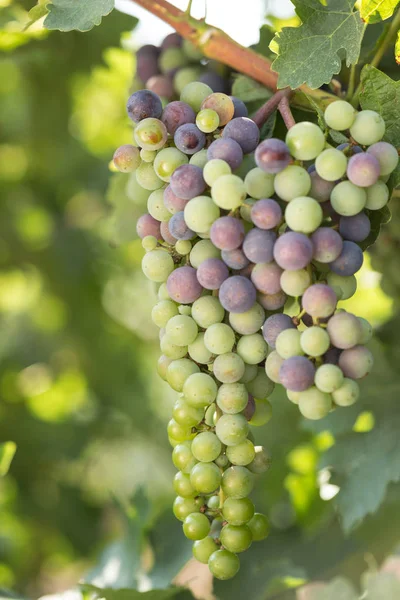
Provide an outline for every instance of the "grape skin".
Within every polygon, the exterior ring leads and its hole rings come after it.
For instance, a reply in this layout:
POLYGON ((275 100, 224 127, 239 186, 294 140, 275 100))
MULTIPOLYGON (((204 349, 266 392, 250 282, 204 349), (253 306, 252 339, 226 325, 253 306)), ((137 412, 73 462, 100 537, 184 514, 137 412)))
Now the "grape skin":
POLYGON ((273 251, 274 259, 281 268, 286 270, 296 270, 304 268, 311 262, 313 254, 313 247, 312 243, 308 237, 301 233, 293 232, 288 232, 280 236, 275 243, 273 251))
POLYGON ((272 138, 262 141, 257 148, 255 154, 255 160, 258 167, 268 173, 274 174, 278 173, 288 166, 291 160, 289 148, 287 146, 283 141, 275 138, 272 138))
POLYGON ((253 228, 246 234, 243 244, 243 251, 248 260, 254 263, 267 263, 272 261, 273 257, 274 245, 276 240, 276 236, 275 232, 263 230, 257 228, 253 228))
POLYGON ((360 153, 354 155, 351 157, 347 166, 347 175, 349 180, 354 184, 360 187, 368 187, 376 183, 380 175, 380 165, 378 160, 372 153, 360 153))
POLYGON ((289 202, 295 198, 301 196, 306 196, 309 192, 311 188, 311 178, 307 171, 302 167, 295 165, 289 165, 275 176, 274 183, 274 188, 277 195, 284 201, 289 202))
POLYGON ((172 191, 176 196, 185 200, 190 200, 197 196, 200 196, 204 191, 206 187, 206 184, 204 180, 202 170, 197 166, 189 164, 184 164, 175 170, 170 179, 170 186, 172 191))
POLYGON ((341 253, 330 265, 331 270, 338 275, 347 276, 354 275, 361 268, 364 259, 362 251, 358 245, 351 241, 345 240, 343 243, 343 248, 341 253))
POLYGON ((276 314, 269 317, 265 322, 263 326, 263 334, 264 338, 268 344, 271 348, 275 349, 276 345, 276 340, 279 334, 283 331, 287 329, 295 329, 295 325, 289 315, 283 314, 276 314))
POLYGON ((197 270, 197 278, 203 288, 211 290, 219 289, 225 279, 227 279, 229 275, 228 269, 222 260, 215 258, 210 258, 200 264, 197 270))
POLYGON ((174 142, 177 148, 182 152, 188 155, 194 154, 204 148, 206 141, 206 136, 195 124, 190 123, 179 126, 174 135, 174 142))
POLYGON ((366 376, 370 371, 373 365, 373 357, 369 349, 362 345, 358 345, 345 350, 341 353, 339 360, 339 366, 342 370, 345 376, 345 377, 353 379, 360 379, 366 376))
POLYGON ((279 205, 275 200, 269 199, 262 199, 251 206, 251 219, 255 226, 261 229, 270 230, 268 229, 273 229, 282 221, 282 211, 279 205))
POLYGON ((363 145, 369 146, 381 140, 385 133, 385 124, 381 116, 373 110, 363 110, 357 114, 353 124, 350 128, 350 133, 354 140, 363 145))
POLYGON ((214 245, 221 250, 228 251, 236 250, 242 244, 245 235, 243 223, 240 220, 230 216, 224 216, 216 220, 211 227, 210 232, 210 238, 214 245))
POLYGON ((341 312, 332 316, 328 321, 327 330, 333 345, 340 349, 348 349, 358 344, 362 336, 362 329, 360 321, 355 316, 350 313, 345 312, 341 312))
POLYGON ((219 297, 221 304, 225 310, 235 313, 242 313, 251 309, 256 300, 256 291, 252 283, 246 278, 242 276, 231 276, 223 282, 220 288, 219 297))
POLYGON ((343 238, 350 241, 356 242, 360 242, 365 240, 368 236, 371 230, 371 224, 369 218, 363 211, 357 215, 350 217, 341 217, 339 224, 339 231, 343 238))
POLYGON ((241 165, 243 158, 243 152, 241 146, 236 141, 229 138, 220 138, 211 143, 207 151, 207 157, 209 161, 215 159, 221 159, 228 163, 232 170, 236 169, 241 165))
POLYGON ((258 145, 260 137, 260 132, 258 126, 250 119, 246 117, 240 117, 231 119, 225 126, 222 134, 223 138, 229 138, 235 140, 241 147, 244 154, 247 154, 254 151, 258 145))
POLYGON ((160 226, 160 222, 150 215, 146 214, 140 217, 137 221, 136 227, 136 231, 138 235, 141 239, 148 236, 153 236, 157 239, 161 239, 160 226))
POLYGON ((158 96, 149 90, 139 90, 130 96, 127 105, 128 116, 136 123, 138 123, 146 118, 154 118, 158 119, 162 113, 162 103, 158 96))
POLYGON ((265 294, 275 294, 281 291, 280 281, 283 270, 275 263, 272 262, 268 263, 260 263, 256 264, 251 273, 251 280, 257 290, 265 294))
POLYGON ((301 392, 306 390, 313 384, 315 371, 314 365, 309 360, 303 356, 293 356, 283 361, 279 371, 279 377, 280 381, 285 388, 291 391, 297 392, 301 392))
POLYGON ((314 232, 311 237, 311 240, 313 244, 314 250, 313 258, 322 263, 329 263, 335 260, 340 254, 343 248, 343 241, 341 235, 334 230, 328 227, 321 227, 314 232))
POLYGON ((395 147, 390 144, 386 142, 377 142, 369 147, 367 150, 367 154, 371 154, 378 160, 380 167, 380 174, 383 176, 390 175, 395 169, 399 161, 399 156, 397 151, 395 147))
POLYGON ((336 295, 333 289, 327 285, 323 284, 314 284, 306 290, 302 298, 302 304, 305 311, 313 317, 320 318, 328 317, 333 314, 337 302, 336 295))

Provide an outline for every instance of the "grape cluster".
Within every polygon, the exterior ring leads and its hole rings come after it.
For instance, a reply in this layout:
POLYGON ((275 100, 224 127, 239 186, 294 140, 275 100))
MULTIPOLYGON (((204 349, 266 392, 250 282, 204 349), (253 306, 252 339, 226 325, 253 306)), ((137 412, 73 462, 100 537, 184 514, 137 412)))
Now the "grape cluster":
POLYGON ((356 112, 347 102, 337 101, 328 107, 324 116, 329 128, 350 132, 350 142, 333 149, 318 126, 310 122, 297 123, 288 131, 285 141, 273 138, 260 141, 260 131, 242 102, 199 81, 184 85, 179 99, 164 105, 152 90, 137 91, 128 100, 128 113, 134 124, 134 145, 120 147, 113 158, 118 170, 130 172, 140 186, 149 191, 148 212, 138 219, 137 231, 146 252, 141 265, 146 276, 158 285, 158 301, 152 311, 152 319, 160 329, 161 356, 158 362, 158 373, 179 394, 167 429, 176 468, 174 514, 182 521, 184 534, 194 542, 193 553, 219 580, 233 577, 239 569, 238 554, 268 535, 268 522, 249 499, 255 475, 269 469, 269 453, 255 442, 251 427, 267 423, 273 411, 268 399, 278 382, 306 418, 321 419, 337 406, 353 405, 359 394, 357 381, 369 372, 373 359, 365 345, 373 333, 367 321, 336 307, 339 300, 350 298, 356 290, 355 274, 363 263, 363 253, 359 245, 370 233, 369 212, 383 207, 390 197, 385 181, 398 163, 397 150, 381 140, 386 129, 382 118, 373 111, 356 112), (285 310, 296 298, 300 310, 293 318, 285 310))

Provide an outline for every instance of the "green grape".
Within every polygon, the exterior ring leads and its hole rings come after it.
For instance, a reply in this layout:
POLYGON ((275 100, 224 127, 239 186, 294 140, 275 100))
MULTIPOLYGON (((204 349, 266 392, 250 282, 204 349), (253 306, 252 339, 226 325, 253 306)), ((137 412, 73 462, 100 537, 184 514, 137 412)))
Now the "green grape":
POLYGON ((311 160, 316 158, 322 151, 325 145, 325 138, 323 133, 319 127, 315 124, 310 122, 300 122, 291 127, 287 133, 285 141, 293 157, 299 160, 311 160))
POLYGON ((166 378, 168 383, 175 391, 182 392, 184 383, 189 376, 200 371, 199 367, 191 360, 186 358, 183 358, 178 360, 172 361, 167 370, 167 374, 166 378))
POLYGON ((209 196, 197 196, 189 201, 184 208, 184 218, 187 226, 197 233, 208 233, 213 223, 220 215, 220 210, 209 196))
POLYGON ((191 65, 191 66, 180 68, 176 73, 173 80, 174 88, 179 95, 181 94, 183 90, 188 84, 198 80, 198 79, 201 74, 201 68, 191 65))
POLYGON ((221 482, 221 471, 214 462, 204 463, 200 462, 194 466, 190 474, 190 481, 192 485, 199 493, 210 494, 217 490, 221 482))
POLYGON ((257 367, 257 371, 256 376, 250 381, 246 385, 247 391, 255 398, 262 400, 267 399, 271 395, 273 391, 275 386, 274 382, 271 381, 262 367, 257 367))
POLYGON ((184 498, 193 498, 197 496, 197 492, 191 484, 190 482, 190 478, 189 474, 183 473, 179 471, 175 476, 173 482, 173 487, 176 494, 184 498))
POLYGON ((148 199, 147 203, 147 207, 148 211, 153 218, 159 221, 167 221, 171 218, 171 214, 165 206, 164 201, 164 189, 159 189, 151 193, 148 199))
POLYGON ((209 431, 199 433, 192 442, 191 448, 193 455, 198 461, 206 463, 214 461, 218 457, 220 453, 222 448, 221 443, 215 434, 209 431))
POLYGON ((366 204, 367 198, 367 194, 365 190, 348 181, 343 181, 335 186, 331 194, 331 203, 334 210, 339 214, 343 216, 353 216, 362 211, 366 204))
POLYGON ((195 301, 192 306, 192 318, 195 320, 199 327, 206 329, 210 327, 214 324, 219 323, 224 319, 225 312, 218 299, 214 296, 202 296, 195 301))
POLYGON ((239 558, 234 554, 226 550, 218 550, 209 557, 208 565, 211 572, 214 577, 220 580, 227 580, 233 578, 239 570, 240 566, 239 558))
POLYGON ((175 500, 173 506, 173 512, 175 516, 178 520, 184 521, 190 514, 195 513, 199 513, 201 507, 204 503, 204 498, 186 498, 178 496, 175 500))
POLYGON ((399 155, 396 147, 386 142, 381 142, 368 148, 367 152, 375 156, 379 163, 380 167, 380 177, 389 177, 391 173, 395 170, 399 162, 399 155))
POLYGON ((362 335, 360 339, 360 344, 364 345, 364 344, 368 343, 371 339, 373 334, 373 330, 371 325, 365 318, 359 317, 358 318, 362 327, 362 335))
POLYGON ((196 338, 193 343, 188 346, 188 352, 193 361, 199 364, 208 364, 213 361, 214 355, 206 347, 204 341, 204 332, 200 332, 196 338))
POLYGON ((187 378, 183 387, 183 392, 186 402, 191 406, 198 408, 205 407, 212 403, 216 399, 217 391, 217 386, 214 380, 210 375, 203 373, 194 373, 187 378))
POLYGON ((243 335, 253 334, 259 332, 265 320, 265 312, 263 308, 260 304, 256 303, 248 311, 241 313, 229 313, 229 321, 232 328, 237 332, 243 335))
POLYGON ((252 207, 256 202, 256 200, 248 197, 240 207, 239 212, 240 210, 240 215, 243 220, 248 223, 252 223, 251 212, 252 207))
POLYGON ((137 206, 143 207, 146 203, 149 195, 150 195, 150 191, 142 187, 139 183, 136 176, 136 171, 129 176, 125 189, 126 194, 131 201, 137 206))
POLYGON ((253 541, 260 541, 268 537, 270 528, 269 523, 267 519, 263 514, 259 513, 255 513, 251 520, 248 522, 248 526, 251 530, 252 536, 253 541))
POLYGON ((196 425, 201 422, 204 416, 204 410, 201 408, 195 408, 188 405, 183 398, 178 398, 174 405, 172 415, 174 420, 178 423, 184 427, 192 427, 196 425))
POLYGON ((142 246, 145 251, 151 251, 157 248, 158 242, 156 237, 149 235, 143 238, 141 244, 142 242, 142 246))
POLYGON ((218 546, 212 537, 208 536, 200 540, 195 541, 193 545, 193 555, 200 563, 207 564, 210 557, 214 552, 218 550, 218 546))
POLYGON ((158 119, 152 118, 146 118, 138 122, 134 130, 134 138, 139 147, 145 150, 152 151, 160 150, 165 144, 168 138, 168 132, 163 122, 158 119))
POLYGON ((195 81, 197 82, 192 82, 186 85, 182 91, 180 96, 180 100, 190 105, 196 114, 201 110, 201 106, 204 100, 213 93, 212 89, 207 85, 203 83, 195 81))
POLYGON ((298 404, 300 397, 300 392, 295 392, 288 390, 286 390, 286 394, 289 400, 293 403, 297 405, 299 405, 298 404))
POLYGON ((172 362, 172 359, 164 355, 161 355, 158 360, 157 365, 157 371, 160 377, 165 381, 166 381, 166 375, 169 364, 172 362))
POLYGON ((187 305, 179 305, 178 310, 180 315, 191 316, 191 307, 187 305))
POLYGON ((177 240, 175 244, 175 248, 176 252, 182 256, 186 256, 189 255, 192 249, 192 243, 188 240, 177 240))
POLYGON ((159 286, 157 295, 159 300, 169 300, 171 299, 168 293, 167 287, 165 282, 164 282, 159 286))
POLYGON ((244 498, 250 495, 254 486, 254 475, 246 467, 240 466, 232 466, 224 471, 221 484, 223 491, 227 497, 230 497, 236 499, 244 498))
POLYGON ((250 425, 255 426, 262 426, 268 423, 272 417, 272 407, 271 403, 267 400, 255 399, 255 411, 253 416, 249 422, 250 425))
POLYGON ((265 367, 266 373, 269 378, 275 383, 280 383, 279 372, 281 367, 284 360, 278 353, 275 349, 267 357, 265 367))
POLYGON ((142 270, 146 277, 152 281, 160 283, 166 281, 171 272, 174 270, 174 263, 172 257, 167 251, 160 249, 156 249, 145 254, 142 260, 142 270))
POLYGON ((245 368, 244 373, 240 380, 238 381, 247 385, 247 384, 253 381, 256 377, 258 373, 258 367, 257 365, 253 365, 245 364, 245 368))
POLYGON ((205 239, 197 242, 193 247, 190 253, 190 262, 193 267, 197 269, 203 261, 209 258, 220 258, 221 254, 220 250, 215 247, 210 240, 205 239))
POLYGON ((236 526, 244 525, 253 517, 255 510, 253 502, 248 497, 237 499, 229 497, 224 501, 222 512, 224 519, 230 524, 236 526))
POLYGON ((152 150, 146 150, 142 148, 140 151, 140 155, 141 159, 145 162, 150 163, 154 162, 157 152, 152 150))
POLYGON ((171 300, 163 300, 155 304, 152 310, 151 316, 154 323, 160 328, 165 327, 168 321, 174 316, 178 314, 178 308, 175 302, 171 300))
POLYGON ((182 46, 183 51, 187 57, 191 62, 197 62, 201 61, 204 57, 203 52, 189 40, 184 38, 182 46))
POLYGON ((292 271, 286 270, 282 273, 280 280, 280 284, 283 291, 288 295, 293 297, 297 297, 302 296, 305 291, 311 284, 311 277, 309 273, 306 269, 301 269, 292 271))
POLYGON ((246 193, 252 198, 258 199, 265 198, 269 198, 274 192, 274 183, 275 175, 268 173, 257 167, 255 167, 248 172, 244 179, 245 189, 246 193))
POLYGON ((302 415, 307 418, 313 420, 318 420, 325 417, 330 411, 332 407, 332 398, 330 394, 320 391, 317 387, 313 386, 305 391, 300 393, 299 400, 299 409, 302 415))
POLYGON ((332 393, 333 400, 336 405, 341 406, 350 406, 354 404, 359 398, 360 392, 359 386, 357 382, 349 378, 344 378, 341 386, 332 393))
POLYGON ((216 401, 219 407, 224 413, 231 414, 239 413, 244 410, 248 402, 248 393, 244 384, 240 383, 223 383, 218 390, 216 401))
POLYGON ((207 185, 212 186, 216 182, 218 178, 222 176, 231 174, 231 168, 227 162, 221 159, 211 159, 205 166, 203 171, 203 175, 205 182, 206 180, 207 185))
POLYGON ((135 172, 135 176, 138 184, 146 190, 152 191, 156 190, 160 188, 164 185, 163 181, 159 178, 153 166, 153 164, 149 163, 142 162, 135 172))
POLYGON ((171 147, 169 148, 164 148, 158 152, 153 164, 155 172, 159 179, 165 182, 169 182, 172 174, 179 166, 189 163, 187 156, 176 148, 171 147))
POLYGON ((201 540, 209 534, 210 530, 210 523, 206 515, 199 513, 191 513, 185 520, 183 526, 183 531, 186 537, 191 540, 201 540))
POLYGON ((381 181, 377 181, 376 183, 366 189, 367 200, 366 201, 365 207, 370 210, 378 210, 384 207, 388 202, 390 197, 390 193, 388 187, 385 183, 381 181))
POLYGON ((314 357, 318 357, 323 355, 328 349, 330 345, 330 339, 328 334, 326 330, 318 326, 312 326, 303 331, 300 336, 300 344, 303 351, 306 355, 314 357))
POLYGON ((302 349, 300 340, 301 336, 300 332, 296 329, 286 329, 281 332, 276 339, 276 351, 282 359, 286 359, 290 358, 294 356, 303 355, 304 353, 302 349))
POLYGON ((169 47, 161 52, 158 63, 160 69, 163 74, 167 74, 177 69, 177 68, 185 66, 187 63, 187 58, 185 54, 181 48, 173 47, 169 47))
POLYGON ((255 456, 255 449, 254 445, 250 440, 246 439, 245 441, 237 445, 228 447, 226 451, 226 455, 229 460, 233 465, 246 466, 250 464, 254 460, 255 456))
POLYGON ((187 347, 178 346, 172 343, 167 335, 165 334, 160 341, 160 346, 161 352, 170 358, 174 360, 182 358, 187 355, 187 347))
POLYGON ((327 126, 337 131, 343 131, 349 129, 352 125, 356 117, 357 112, 351 104, 342 100, 338 100, 329 104, 325 111, 324 116, 327 126))
POLYGON ((306 196, 302 196, 294 199, 287 205, 285 212, 285 219, 289 228, 294 231, 307 234, 311 233, 317 229, 321 223, 323 218, 323 212, 319 203, 315 200, 306 196))
POLYGON ((343 383, 344 378, 343 373, 339 367, 335 365, 331 364, 325 364, 318 367, 315 376, 315 384, 318 389, 323 392, 330 394, 341 387, 343 383))
POLYGON ((229 461, 226 455, 227 454, 221 454, 215 461, 215 462, 217 465, 219 467, 223 469, 229 465, 229 461))
POLYGON ((384 120, 377 112, 370 110, 362 110, 357 114, 353 123, 350 129, 350 134, 355 141, 363 145, 369 146, 379 141, 383 138, 386 129, 384 120))
POLYGON ((218 355, 220 354, 224 354, 231 351, 235 342, 235 335, 231 327, 223 323, 216 323, 208 327, 206 331, 205 330, 204 343, 207 349, 214 354, 218 355))
POLYGON ((347 158, 344 153, 339 150, 330 148, 323 151, 317 158, 315 162, 315 167, 318 175, 327 181, 336 181, 345 175, 347 167, 347 158))
POLYGON ((357 289, 357 281, 354 275, 348 276, 341 276, 329 271, 327 275, 327 282, 330 287, 334 290, 338 298, 338 299, 345 300, 351 298, 355 293, 357 289))
POLYGON ((202 103, 201 108, 204 109, 211 109, 215 110, 218 114, 220 121, 220 125, 224 126, 233 118, 235 107, 231 98, 225 94, 220 92, 214 92, 206 98, 202 103))
POLYGON ((225 383, 234 383, 238 381, 243 377, 245 370, 245 365, 243 359, 235 353, 226 353, 216 357, 213 366, 213 372, 218 381, 225 383))
POLYGON ((257 333, 249 335, 245 335, 240 338, 237 345, 237 352, 246 364, 258 364, 266 358, 268 351, 268 347, 262 335, 257 333))
MULTIPOLYGON (((246 197, 246 193, 245 186, 241 178, 236 175, 230 174, 219 176, 212 186, 211 193, 212 198, 217 206, 225 210, 234 210, 242 204, 246 197)), ((193 228, 189 225, 190 228, 193 228)))
POLYGON ((213 403, 207 407, 205 412, 204 419, 205 424, 211 427, 214 427, 215 423, 216 409, 216 403, 213 403))
POLYGON ((221 543, 229 552, 239 553, 247 550, 250 546, 252 542, 252 535, 251 531, 247 525, 236 526, 229 524, 222 528, 220 536, 221 543))
POLYGON ((193 439, 195 435, 192 431, 191 427, 183 426, 175 421, 176 420, 172 419, 168 422, 167 430, 169 437, 170 437, 179 442, 183 442, 184 441, 193 439))
POLYGON ((199 167, 203 169, 204 167, 207 163, 208 162, 207 149, 203 149, 198 152, 194 154, 190 157, 189 163, 199 167))
POLYGON ((193 455, 191 449, 191 442, 185 441, 176 446, 173 450, 172 455, 172 459, 173 463, 176 468, 184 473, 189 474, 191 470, 197 462, 196 458, 193 455))
POLYGON ((193 342, 196 338, 198 333, 198 328, 196 322, 189 316, 179 314, 170 318, 166 325, 166 332, 171 342, 179 346, 187 346, 193 342))
POLYGON ((263 446, 255 446, 255 456, 253 460, 247 467, 250 471, 256 474, 261 474, 265 472, 270 468, 271 464, 271 460, 270 456, 266 450, 263 446))
POLYGON ((203 109, 197 114, 196 121, 197 126, 202 132, 207 133, 211 133, 215 131, 219 126, 220 121, 219 116, 217 112, 211 109, 203 109))
POLYGON ((311 179, 306 169, 296 165, 289 165, 275 176, 274 183, 274 188, 277 195, 283 200, 289 202, 295 198, 307 195, 311 188, 311 179))
POLYGON ((216 495, 209 497, 207 500, 207 506, 211 509, 215 510, 219 508, 220 504, 220 499, 218 495, 216 495))
POLYGON ((217 420, 215 432, 222 443, 227 446, 233 446, 242 443, 247 437, 248 431, 249 429, 247 420, 242 414, 224 414, 217 420))

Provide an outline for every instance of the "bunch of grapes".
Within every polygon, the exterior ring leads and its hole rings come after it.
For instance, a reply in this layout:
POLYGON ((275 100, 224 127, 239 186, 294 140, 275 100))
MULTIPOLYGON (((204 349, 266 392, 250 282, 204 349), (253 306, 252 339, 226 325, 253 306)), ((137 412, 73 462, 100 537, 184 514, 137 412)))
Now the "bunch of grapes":
POLYGON ((365 344, 373 334, 367 321, 336 307, 339 300, 350 298, 356 291, 355 274, 364 262, 360 244, 370 233, 369 213, 386 205, 390 195, 385 181, 398 163, 397 149, 382 141, 386 125, 378 114, 369 110, 357 112, 344 100, 330 104, 325 113, 326 125, 338 131, 349 131, 349 143, 333 149, 320 128, 311 122, 299 122, 288 131, 285 141, 273 138, 260 141, 260 128, 248 116, 245 104, 198 81, 184 85, 179 99, 164 106, 153 90, 139 90, 128 99, 128 114, 134 123, 134 144, 118 148, 113 159, 118 170, 130 172, 140 186, 149 191, 148 212, 138 220, 137 231, 146 252, 141 265, 146 276, 158 285, 158 301, 151 312, 154 323, 160 328, 161 355, 157 372, 179 394, 167 429, 176 468, 174 513, 183 523, 184 534, 194 542, 193 553, 219 580, 233 577, 239 569, 238 554, 268 535, 268 521, 250 501, 255 475, 269 469, 269 452, 255 444, 251 427, 266 424, 272 415, 269 399, 276 383, 285 386, 289 400, 297 404, 302 415, 310 419, 321 419, 338 406, 351 406, 359 396, 358 380, 369 372, 373 359, 365 344), (291 317, 286 309, 297 300, 299 313, 291 317))

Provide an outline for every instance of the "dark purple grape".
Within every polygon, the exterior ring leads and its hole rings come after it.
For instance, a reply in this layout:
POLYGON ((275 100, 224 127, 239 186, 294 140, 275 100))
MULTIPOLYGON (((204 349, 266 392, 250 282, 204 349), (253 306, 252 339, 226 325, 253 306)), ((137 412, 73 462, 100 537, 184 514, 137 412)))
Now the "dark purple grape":
POLYGON ((136 57, 149 56, 154 56, 158 58, 159 55, 161 51, 159 47, 152 44, 146 44, 142 46, 136 51, 136 57))
POLYGON ((139 90, 130 96, 127 105, 128 116, 136 123, 137 123, 146 118, 160 118, 162 111, 162 104, 160 98, 154 93, 149 90, 139 90))
POLYGON ((195 123, 196 116, 192 108, 184 102, 180 101, 174 101, 168 104, 167 104, 162 113, 161 119, 166 127, 169 134, 174 135, 177 129, 181 126, 188 123, 195 123))
MULTIPOLYGON (((350 155, 355 154, 362 153, 363 151, 361 147, 357 145, 353 146, 351 146, 351 150, 350 155)), ((347 149, 350 145, 349 143, 344 143, 337 146, 337 150, 343 151, 347 149)))
POLYGON ((278 173, 288 166, 291 160, 290 151, 286 144, 281 140, 275 138, 271 138, 261 142, 255 152, 255 161, 258 167, 264 171, 273 174, 278 173))
POLYGON ((246 234, 243 244, 243 252, 250 261, 254 263, 267 263, 273 261, 273 253, 276 236, 275 232, 263 230, 258 228, 253 228, 246 234))
POLYGON ((223 138, 229 138, 235 140, 241 147, 244 154, 252 153, 256 148, 259 142, 260 136, 260 132, 259 128, 254 121, 246 117, 237 117, 228 122, 224 129, 222 134, 223 138))
POLYGON ((363 263, 363 253, 361 249, 358 245, 351 241, 343 241, 343 248, 341 253, 337 259, 330 263, 331 270, 335 273, 342 276, 347 276, 354 275, 361 267, 363 263))
POLYGON ((279 379, 283 386, 289 391, 300 392, 304 391, 311 387, 314 381, 315 369, 314 365, 309 360, 303 356, 295 356, 285 360, 281 366, 279 372, 279 379))
POLYGON ((169 226, 169 222, 161 222, 160 227, 161 237, 162 237, 164 241, 173 246, 176 242, 178 238, 174 237, 170 230, 169 226))
POLYGON ((233 118, 243 117, 247 117, 248 115, 248 110, 244 102, 238 98, 234 96, 230 96, 231 99, 234 105, 234 109, 235 109, 234 113, 233 118))
POLYGON ((153 92, 159 96, 170 99, 174 94, 174 90, 172 78, 166 75, 153 75, 146 83, 146 88, 153 92))
POLYGON ((321 227, 314 232, 311 236, 311 240, 314 247, 314 251, 313 258, 322 263, 329 263, 336 259, 341 253, 343 246, 343 240, 340 234, 336 231, 328 227, 321 227))
POLYGON ((274 294, 266 294, 259 292, 257 295, 257 300, 260 305, 265 309, 269 311, 274 311, 279 309, 284 306, 287 299, 286 295, 282 290, 274 294))
POLYGON ((167 280, 167 284, 166 284, 168 293, 173 301, 183 304, 190 304, 199 298, 203 290, 202 287, 198 281, 195 269, 189 266, 184 266, 176 269, 170 274, 167 280))
POLYGON ((207 71, 200 75, 199 80, 200 82, 205 84, 209 86, 214 92, 223 93, 227 93, 229 86, 228 82, 220 75, 212 71, 207 71))
POLYGON ((275 349, 275 343, 278 336, 281 332, 287 329, 294 329, 296 328, 290 316, 282 313, 274 314, 267 318, 263 326, 262 330, 264 338, 268 344, 271 348, 275 349))
POLYGON ((207 151, 207 160, 218 159, 222 159, 228 163, 232 170, 236 170, 241 165, 243 158, 243 152, 241 146, 234 140, 230 138, 220 138, 212 142, 207 151))
POLYGON ((302 297, 302 305, 304 310, 313 317, 318 318, 326 318, 333 314, 336 308, 337 298, 333 289, 329 285, 317 283, 318 284, 311 285, 304 293, 302 297))
POLYGON ((298 270, 306 267, 311 262, 313 254, 313 245, 309 238, 305 234, 294 232, 287 232, 280 236, 276 242, 274 248, 274 259, 280 267, 286 270, 298 270))
POLYGON ((229 274, 228 268, 223 261, 217 258, 208 258, 200 264, 197 270, 197 277, 199 282, 205 289, 212 290, 216 290, 220 288, 223 282, 228 278, 229 274))
POLYGON ((218 249, 231 251, 237 249, 242 243, 245 235, 243 223, 241 220, 230 216, 225 216, 217 219, 212 225, 210 231, 210 238, 212 242, 218 249))
POLYGON ((251 215, 252 222, 260 229, 274 229, 282 221, 282 211, 278 203, 272 199, 261 199, 252 206, 251 215))
POLYGON ((273 295, 281 292, 280 279, 283 271, 274 261, 269 263, 260 263, 256 264, 251 273, 251 279, 256 289, 264 294, 273 295))
POLYGON ((164 191, 164 204, 168 211, 172 214, 174 214, 178 212, 183 211, 188 201, 179 197, 175 195, 170 185, 168 185, 164 191))
POLYGON ((164 38, 164 39, 161 45, 161 50, 165 50, 172 47, 176 47, 178 48, 182 46, 183 39, 178 33, 174 32, 169 34, 164 38))
POLYGON ((250 280, 245 277, 236 275, 227 278, 222 284, 219 291, 219 299, 224 309, 230 312, 237 313, 242 313, 251 309, 256 300, 256 291, 250 280))
POLYGON ((248 402, 245 408, 242 412, 242 413, 245 417, 247 421, 250 421, 253 416, 255 412, 256 406, 255 401, 253 396, 249 394, 248 397, 248 402))
POLYGON ((184 164, 177 168, 173 173, 170 180, 170 185, 173 193, 184 200, 189 200, 202 194, 206 187, 206 184, 203 177, 203 173, 201 168, 195 165, 189 164, 184 164))
POLYGON ((352 156, 349 161, 347 167, 347 175, 349 180, 354 184, 360 187, 368 187, 374 184, 378 180, 380 173, 380 164, 377 158, 373 154, 363 152, 352 156))
POLYGON ((353 379, 360 379, 366 376, 370 371, 373 364, 373 356, 369 349, 362 345, 358 345, 348 349, 343 350, 340 356, 338 364, 346 378, 347 377, 353 379))
POLYGON ((228 267, 234 270, 239 270, 243 269, 249 265, 249 262, 243 252, 240 248, 238 248, 231 250, 222 250, 221 255, 223 260, 228 267))
POLYGON ((157 238, 157 239, 161 239, 160 226, 160 222, 155 219, 149 214, 144 214, 137 220, 136 229, 138 236, 142 239, 147 236, 153 236, 157 238))
POLYGON ((367 238, 371 230, 371 224, 369 218, 363 211, 358 214, 353 216, 347 217, 341 216, 339 224, 339 231, 345 240, 356 242, 362 242, 367 238))
POLYGON ((332 364, 337 365, 339 361, 339 358, 341 354, 342 350, 338 349, 339 348, 332 347, 324 354, 323 359, 324 363, 327 364, 332 364))
POLYGON ((332 191, 335 186, 335 182, 331 182, 326 180, 319 176, 314 167, 314 171, 310 172, 311 184, 311 189, 309 193, 309 196, 322 203, 328 202, 332 191))
POLYGON ((188 123, 180 126, 176 131, 174 135, 174 143, 178 149, 186 154, 191 155, 201 150, 205 146, 206 138, 205 134, 193 123, 188 123))
POLYGON ((184 211, 175 213, 167 223, 171 234, 175 239, 180 240, 188 240, 192 239, 196 235, 193 231, 188 228, 184 219, 184 211))
POLYGON ((160 49, 155 46, 151 45, 145 45, 139 49, 136 53, 136 71, 139 78, 144 83, 149 79, 154 76, 160 73, 158 62, 159 52, 160 54, 160 49))

